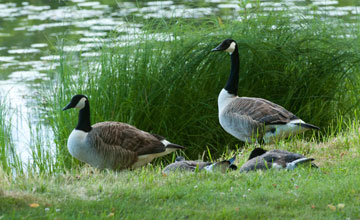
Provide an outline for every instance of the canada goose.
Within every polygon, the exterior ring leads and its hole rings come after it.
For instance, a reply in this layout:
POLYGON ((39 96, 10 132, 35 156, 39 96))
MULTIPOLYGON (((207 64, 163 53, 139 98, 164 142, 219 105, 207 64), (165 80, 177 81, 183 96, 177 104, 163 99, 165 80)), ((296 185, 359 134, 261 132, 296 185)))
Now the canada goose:
POLYGON ((292 170, 296 168, 298 164, 309 163, 312 167, 317 168, 316 164, 311 163, 315 159, 311 158, 307 158, 300 154, 290 152, 282 150, 275 150, 267 151, 261 148, 255 148, 251 153, 248 161, 240 167, 240 172, 245 172, 253 170, 263 170, 272 168, 292 170))
POLYGON ((177 171, 175 170, 182 171, 187 171, 194 172, 197 168, 199 171, 204 170, 211 172, 215 170, 218 170, 224 173, 225 171, 229 169, 236 170, 237 166, 233 164, 235 160, 235 156, 229 160, 225 160, 220 162, 211 163, 213 162, 192 161, 186 161, 184 157, 178 156, 175 161, 174 163, 170 164, 164 168, 163 173, 167 174, 170 172, 177 171))
POLYGON ((90 110, 89 101, 87 97, 83 95, 74 95, 67 106, 62 109, 65 110, 72 108, 76 108, 80 110, 78 123, 76 127, 69 136, 67 145, 71 155, 79 160, 89 164, 94 167, 101 169, 107 168, 115 170, 119 170, 127 168, 138 168, 150 162, 155 158, 171 153, 179 149, 185 148, 179 145, 173 144, 164 139, 163 137, 140 130, 135 127, 125 123, 108 121, 97 123, 91 126, 90 119, 90 110))
POLYGON ((280 137, 284 137, 303 132, 309 129, 319 129, 318 127, 308 124, 284 108, 267 100, 259 98, 247 97, 237 97, 239 77, 239 55, 237 43, 232 39, 227 39, 211 51, 225 51, 230 53, 231 57, 231 71, 226 85, 221 91, 218 97, 218 113, 220 123, 224 130, 232 135, 242 141, 251 143, 256 142, 261 142, 269 143, 280 137))

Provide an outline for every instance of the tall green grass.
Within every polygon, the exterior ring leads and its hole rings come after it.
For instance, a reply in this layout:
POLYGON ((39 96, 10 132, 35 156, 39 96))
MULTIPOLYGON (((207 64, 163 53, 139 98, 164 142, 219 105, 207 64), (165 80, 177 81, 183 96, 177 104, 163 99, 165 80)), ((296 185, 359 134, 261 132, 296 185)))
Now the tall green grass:
POLYGON ((13 140, 12 133, 12 115, 4 97, 0 101, 0 168, 7 173, 14 172, 21 172, 22 168, 22 163, 19 158, 17 154, 13 140))
MULTIPOLYGON (((67 104, 73 95, 80 93, 87 95, 90 100, 92 123, 109 120, 126 122, 144 130, 164 136, 170 141, 187 147, 184 153, 191 158, 197 158, 208 148, 214 156, 220 155, 227 145, 234 146, 240 142, 225 132, 219 125, 217 115, 217 96, 227 80, 230 69, 230 57, 224 53, 210 53, 210 50, 226 38, 232 38, 238 41, 241 63, 239 90, 239 95, 265 98, 281 105, 293 112, 306 121, 324 128, 330 125, 340 116, 351 118, 355 108, 359 109, 359 84, 360 50, 357 31, 346 28, 347 33, 352 32, 354 38, 343 38, 345 29, 340 25, 326 23, 319 19, 295 21, 283 14, 265 16, 254 16, 242 21, 223 21, 215 18, 202 25, 179 21, 175 23, 162 21, 145 25, 144 33, 129 35, 127 40, 115 46, 104 43, 99 51, 101 56, 86 60, 75 54, 62 54, 61 65, 54 87, 47 93, 49 108, 50 123, 55 135, 57 161, 67 167, 71 167, 78 162, 67 153, 66 142, 68 136, 77 123, 77 111, 62 112, 61 108, 67 104), (153 35, 161 32, 161 40, 153 35)), ((113 44, 117 44, 117 34, 114 33, 113 44)))
MULTIPOLYGON (((55 155, 56 150, 54 146, 51 133, 44 128, 48 128, 41 123, 34 125, 29 123, 30 134, 29 145, 29 149, 31 160, 26 164, 26 168, 27 172, 32 173, 46 173, 50 174, 60 172, 62 172, 64 167, 56 161, 55 155)), ((40 115, 37 116, 40 118, 40 115)))
POLYGON ((2 168, 7 171, 10 168, 8 158, 7 160, 7 155, 10 147, 9 147, 11 135, 11 131, 9 126, 7 122, 8 122, 8 119, 6 117, 6 110, 4 106, 3 102, 1 99, 0 106, 0 159, 2 168))
POLYGON ((15 109, 11 108, 5 98, 0 99, 0 169, 1 169, 8 174, 21 175, 25 173, 46 173, 50 174, 55 172, 59 172, 59 170, 64 168, 56 162, 55 154, 53 153, 54 149, 49 131, 46 130, 43 123, 34 124, 34 118, 38 119, 42 116, 35 110, 31 115, 25 116, 15 109), (24 133, 28 130, 22 126, 28 126, 30 134, 24 133), (19 142, 21 142, 21 146, 18 146, 19 142), (16 138, 16 133, 18 134, 16 138))

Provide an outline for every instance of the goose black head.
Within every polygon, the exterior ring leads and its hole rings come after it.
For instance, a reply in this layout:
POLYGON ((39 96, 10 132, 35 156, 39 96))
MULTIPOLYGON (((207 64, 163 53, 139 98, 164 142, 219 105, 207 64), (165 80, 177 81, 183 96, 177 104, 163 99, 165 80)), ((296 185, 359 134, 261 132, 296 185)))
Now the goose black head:
POLYGON ((88 98, 84 95, 79 95, 81 94, 73 96, 69 104, 64 107, 63 110, 64 111, 68 109, 75 108, 76 108, 80 110, 84 108, 86 104, 87 101, 88 103, 88 98))
POLYGON ((211 50, 212 52, 219 51, 225 51, 230 53, 231 54, 235 51, 236 47, 236 43, 237 44, 235 40, 231 39, 226 39, 215 48, 211 50))
POLYGON ((261 148, 255 148, 250 154, 249 158, 247 159, 250 160, 258 156, 260 156, 266 153, 267 151, 261 148))

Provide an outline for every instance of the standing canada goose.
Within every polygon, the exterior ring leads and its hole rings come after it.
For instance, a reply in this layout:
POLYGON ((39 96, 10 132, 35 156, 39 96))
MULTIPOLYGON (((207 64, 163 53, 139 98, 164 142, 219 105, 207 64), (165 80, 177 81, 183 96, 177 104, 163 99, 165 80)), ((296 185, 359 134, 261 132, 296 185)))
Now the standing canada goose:
POLYGON ((218 114, 220 123, 224 130, 232 135, 242 141, 251 143, 256 142, 263 142, 268 143, 272 142, 277 138, 285 137, 303 132, 309 129, 319 129, 318 127, 306 123, 289 111, 282 107, 265 99, 249 97, 237 97, 239 77, 239 55, 237 43, 231 39, 227 39, 211 51, 225 51, 230 53, 231 57, 231 71, 226 85, 221 91, 218 97, 218 114))
POLYGON ((245 172, 253 170, 264 170, 272 168, 292 170, 296 168, 300 164, 309 163, 311 167, 317 168, 316 164, 311 163, 315 159, 311 158, 307 158, 300 154, 290 152, 282 150, 275 150, 267 151, 261 148, 255 148, 251 153, 248 161, 240 167, 240 172, 245 172))
POLYGON ((211 172, 218 170, 224 173, 225 172, 229 169, 236 170, 237 166, 233 164, 236 158, 234 157, 229 160, 225 160, 220 162, 211 163, 213 162, 192 161, 186 161, 184 157, 180 156, 178 156, 175 161, 174 163, 170 164, 164 168, 163 173, 167 174, 171 172, 177 171, 185 171, 194 172, 197 168, 199 171, 204 170, 211 172))
POLYGON ((74 95, 67 106, 62 109, 65 110, 72 108, 76 108, 80 110, 78 123, 76 127, 69 136, 67 145, 71 155, 79 160, 89 164, 94 167, 101 169, 107 168, 115 170, 119 170, 127 168, 138 168, 150 162, 155 158, 171 153, 179 149, 183 149, 183 146, 170 143, 161 136, 148 133, 128 124, 119 122, 103 122, 97 123, 91 126, 90 119, 90 108, 88 98, 83 95, 74 95))

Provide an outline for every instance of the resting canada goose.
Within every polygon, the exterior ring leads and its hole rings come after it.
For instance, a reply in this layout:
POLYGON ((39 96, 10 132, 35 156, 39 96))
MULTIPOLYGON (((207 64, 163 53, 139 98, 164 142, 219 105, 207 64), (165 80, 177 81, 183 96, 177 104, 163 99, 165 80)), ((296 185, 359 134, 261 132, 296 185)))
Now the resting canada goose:
POLYGON ((317 168, 316 164, 311 163, 315 159, 311 158, 307 158, 302 155, 282 150, 275 150, 267 151, 261 148, 255 148, 251 153, 248 161, 240 168, 240 172, 245 172, 253 170, 263 170, 272 168, 292 170, 296 168, 298 164, 310 163, 311 166, 312 167, 317 168))
POLYGON ((170 172, 177 171, 175 170, 182 171, 187 171, 194 172, 197 168, 199 171, 204 170, 211 172, 215 170, 218 170, 224 173, 225 171, 229 169, 236 170, 237 166, 233 164, 236 158, 234 157, 229 160, 225 160, 220 162, 211 163, 213 162, 192 161, 186 161, 184 157, 178 156, 175 161, 174 163, 170 164, 164 168, 163 173, 167 174, 170 172))
POLYGON ((262 142, 269 143, 280 137, 286 137, 290 135, 300 133, 310 129, 319 129, 318 127, 306 123, 284 108, 267 100, 259 98, 247 97, 237 97, 239 77, 239 55, 237 43, 231 39, 227 39, 211 51, 225 51, 230 53, 231 57, 231 71, 226 85, 221 91, 218 97, 218 114, 220 123, 224 130, 232 135, 242 141, 251 143, 256 142, 262 142))
POLYGON ((107 168, 115 170, 119 170, 127 168, 138 168, 150 162, 155 158, 171 153, 179 149, 183 149, 183 146, 170 143, 161 136, 148 133, 128 124, 119 122, 103 122, 97 123, 91 126, 90 119, 90 108, 88 98, 83 95, 74 95, 67 106, 62 109, 65 110, 72 108, 76 108, 80 110, 78 123, 76 127, 69 136, 67 145, 71 155, 79 160, 89 164, 97 168, 102 169, 107 168))

